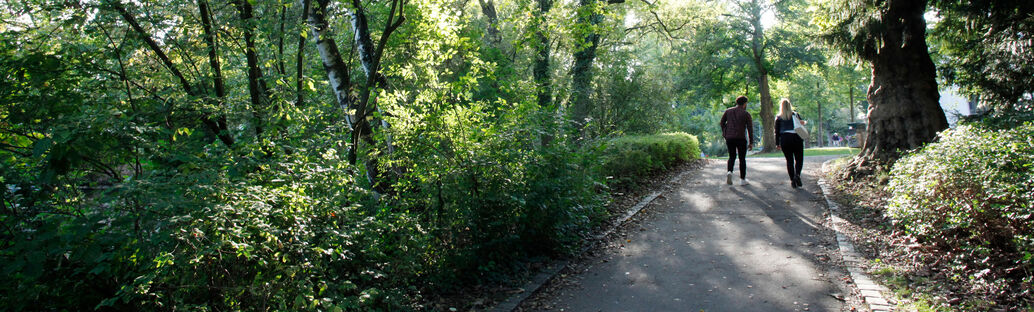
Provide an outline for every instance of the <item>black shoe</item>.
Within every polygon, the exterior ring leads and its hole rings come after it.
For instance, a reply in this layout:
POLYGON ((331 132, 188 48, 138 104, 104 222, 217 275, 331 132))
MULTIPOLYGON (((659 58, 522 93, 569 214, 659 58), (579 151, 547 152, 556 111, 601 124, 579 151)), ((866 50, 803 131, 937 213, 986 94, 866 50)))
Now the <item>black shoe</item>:
POLYGON ((798 188, 798 186, 796 180, 797 179, 791 179, 791 185, 793 189, 794 187, 794 189, 798 188))
POLYGON ((801 180, 800 176, 798 176, 794 178, 793 181, 795 183, 796 187, 802 187, 803 185, 802 181, 801 180))

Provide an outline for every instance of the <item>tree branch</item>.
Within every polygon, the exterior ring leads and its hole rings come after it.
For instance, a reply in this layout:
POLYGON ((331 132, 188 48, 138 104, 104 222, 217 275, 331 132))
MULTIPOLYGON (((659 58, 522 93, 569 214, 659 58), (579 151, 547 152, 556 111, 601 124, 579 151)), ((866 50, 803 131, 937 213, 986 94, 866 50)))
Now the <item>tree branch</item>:
POLYGON ((116 0, 109 3, 121 16, 145 42, 152 51, 169 71, 178 79, 183 89, 190 95, 196 95, 185 77, 179 69, 175 65, 157 43, 140 25, 134 16, 130 14, 120 1, 116 0))

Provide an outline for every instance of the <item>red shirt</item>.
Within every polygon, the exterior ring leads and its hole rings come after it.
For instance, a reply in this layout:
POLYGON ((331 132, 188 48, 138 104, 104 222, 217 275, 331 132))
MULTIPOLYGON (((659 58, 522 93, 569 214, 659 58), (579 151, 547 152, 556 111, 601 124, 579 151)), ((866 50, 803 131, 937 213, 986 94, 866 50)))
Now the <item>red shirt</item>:
POLYGON ((750 144, 753 146, 754 142, 753 125, 750 113, 746 111, 744 107, 739 106, 735 106, 726 110, 721 118, 720 125, 723 133, 723 137, 727 139, 749 139, 750 144), (749 133, 749 137, 745 134, 749 133))

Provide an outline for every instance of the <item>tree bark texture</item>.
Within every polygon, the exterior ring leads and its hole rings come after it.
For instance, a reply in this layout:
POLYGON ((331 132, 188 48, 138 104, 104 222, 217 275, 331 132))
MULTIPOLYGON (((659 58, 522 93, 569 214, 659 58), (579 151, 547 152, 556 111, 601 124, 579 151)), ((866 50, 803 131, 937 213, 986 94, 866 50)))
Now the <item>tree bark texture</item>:
POLYGON ((769 84, 768 72, 763 70, 759 79, 760 103, 760 112, 759 112, 763 130, 762 133, 762 147, 763 151, 774 151, 775 147, 774 116, 773 107, 769 84))
MULTIPOLYGON (((322 62, 337 103, 340 108, 346 112, 345 119, 350 131, 354 132, 357 121, 356 115, 358 102, 355 96, 351 93, 352 85, 348 68, 344 62, 329 26, 326 7, 329 0, 315 0, 314 6, 310 8, 307 17, 312 36, 315 40, 315 45, 322 62)), ((303 6, 310 0, 299 0, 303 6)), ((353 165, 355 160, 351 159, 353 165)))
POLYGON ((872 69, 872 81, 868 88, 867 97, 870 105, 867 117, 868 124, 867 128, 868 134, 861 153, 855 162, 855 169, 867 167, 866 162, 875 161, 878 166, 898 158, 902 152, 916 148, 934 140, 938 132, 948 127, 947 120, 938 102, 939 97, 935 75, 935 67, 930 57, 925 39, 926 24, 923 17, 927 0, 889 0, 881 11, 881 19, 884 23, 883 43, 871 57, 872 69))

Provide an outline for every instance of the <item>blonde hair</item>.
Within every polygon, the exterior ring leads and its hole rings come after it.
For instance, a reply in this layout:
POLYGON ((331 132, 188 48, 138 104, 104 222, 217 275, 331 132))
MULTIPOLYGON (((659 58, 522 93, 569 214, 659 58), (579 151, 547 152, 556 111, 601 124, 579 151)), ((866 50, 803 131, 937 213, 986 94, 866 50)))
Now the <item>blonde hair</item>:
POLYGON ((780 100, 780 108, 778 116, 784 120, 791 120, 793 111, 792 107, 789 100, 785 98, 780 100))

